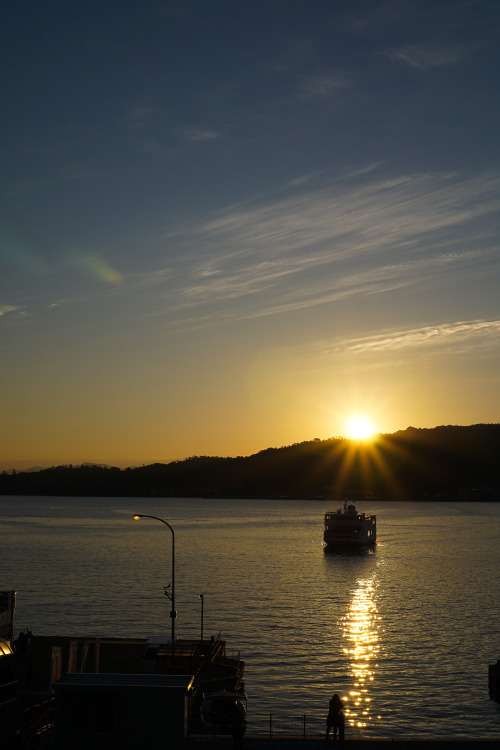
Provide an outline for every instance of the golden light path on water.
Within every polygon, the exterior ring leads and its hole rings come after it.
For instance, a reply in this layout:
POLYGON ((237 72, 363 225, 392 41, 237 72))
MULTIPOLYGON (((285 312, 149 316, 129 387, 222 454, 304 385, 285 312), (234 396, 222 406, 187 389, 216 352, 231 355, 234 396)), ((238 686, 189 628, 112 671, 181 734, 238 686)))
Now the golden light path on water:
MULTIPOLYGON (((343 651, 349 661, 350 675, 353 680, 352 687, 348 694, 342 696, 345 706, 346 724, 360 728, 365 727, 373 723, 374 718, 371 705, 370 688, 376 676, 377 660, 380 650, 380 644, 378 632, 380 618, 378 614, 374 596, 375 592, 375 576, 367 579, 359 579, 356 584, 349 607, 345 616, 340 622, 344 643, 343 651)), ((380 715, 375 718, 380 719, 380 715)))

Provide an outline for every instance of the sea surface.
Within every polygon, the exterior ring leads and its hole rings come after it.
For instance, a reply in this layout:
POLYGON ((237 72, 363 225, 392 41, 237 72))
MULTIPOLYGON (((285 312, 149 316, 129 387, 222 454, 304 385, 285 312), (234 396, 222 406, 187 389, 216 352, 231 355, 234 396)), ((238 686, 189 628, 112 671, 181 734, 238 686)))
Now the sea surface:
POLYGON ((496 503, 358 503, 358 510, 377 514, 378 543, 368 554, 326 554, 322 542, 324 512, 338 507, 325 501, 0 497, 1 590, 17 590, 16 632, 27 627, 38 635, 113 636, 147 637, 170 632, 169 603, 163 588, 171 579, 172 532, 165 525, 153 520, 132 521, 133 513, 155 515, 167 520, 175 531, 176 636, 200 637, 202 598, 204 594, 204 638, 222 633, 231 656, 239 652, 246 663, 245 682, 250 712, 326 715, 328 700, 335 691, 345 699, 349 736, 500 737, 500 705, 488 699, 488 666, 500 659, 500 505, 496 503))

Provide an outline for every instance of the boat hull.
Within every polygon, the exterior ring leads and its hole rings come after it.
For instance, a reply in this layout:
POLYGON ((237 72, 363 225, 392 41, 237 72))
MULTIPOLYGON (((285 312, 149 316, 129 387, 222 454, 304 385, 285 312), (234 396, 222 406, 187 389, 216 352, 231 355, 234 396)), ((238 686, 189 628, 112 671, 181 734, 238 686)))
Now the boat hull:
POLYGON ((324 538, 324 544, 326 548, 343 547, 357 548, 360 547, 366 547, 374 545, 376 543, 376 539, 362 540, 328 539, 324 538))
POLYGON ((325 513, 325 524, 323 540, 327 548, 349 547, 354 548, 364 547, 372 545, 376 542, 376 516, 358 512, 353 504, 348 506, 346 501, 343 511, 339 510, 332 512, 325 513))

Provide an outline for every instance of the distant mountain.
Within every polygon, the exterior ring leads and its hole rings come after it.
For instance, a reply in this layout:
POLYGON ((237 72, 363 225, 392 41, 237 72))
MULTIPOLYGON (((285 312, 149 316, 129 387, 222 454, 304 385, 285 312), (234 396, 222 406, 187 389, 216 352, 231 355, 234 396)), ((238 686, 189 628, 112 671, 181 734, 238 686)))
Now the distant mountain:
POLYGON ((37 472, 43 470, 43 467, 37 466, 33 466, 31 467, 26 468, 15 470, 17 469, 7 469, 5 470, 7 474, 24 473, 28 473, 37 472))
POLYGON ((409 428, 392 434, 379 435, 374 444, 340 438, 308 441, 278 448, 269 448, 247 457, 230 458, 195 456, 183 460, 124 469, 89 463, 78 466, 62 466, 0 475, 0 494, 18 495, 207 497, 288 498, 321 498, 420 499, 500 500, 498 461, 500 453, 500 424, 479 424, 470 426, 442 426, 430 429, 409 428))
MULTIPOLYGON (((6 474, 14 474, 31 473, 44 471, 48 467, 36 466, 31 466, 31 467, 16 469, 13 468, 4 470, 6 474)), ((97 464, 90 462, 86 462, 78 466, 86 467, 93 466, 97 466, 103 468, 113 468, 109 465, 105 464, 97 464)), ((63 465, 73 468, 72 464, 68 465, 63 465)))

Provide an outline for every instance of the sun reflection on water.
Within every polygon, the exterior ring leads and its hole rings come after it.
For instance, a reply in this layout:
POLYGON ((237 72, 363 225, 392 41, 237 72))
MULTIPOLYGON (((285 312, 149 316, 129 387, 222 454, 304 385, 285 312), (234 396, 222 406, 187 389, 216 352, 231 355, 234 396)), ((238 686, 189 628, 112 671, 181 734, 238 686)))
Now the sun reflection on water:
POLYGON ((352 727, 364 728, 373 723, 374 718, 370 694, 370 688, 375 678, 375 668, 379 667, 376 662, 380 649, 380 645, 378 632, 379 618, 375 601, 375 588, 374 577, 358 580, 347 613, 340 623, 343 637, 345 643, 343 650, 349 663, 352 688, 344 697, 346 721, 352 727))

